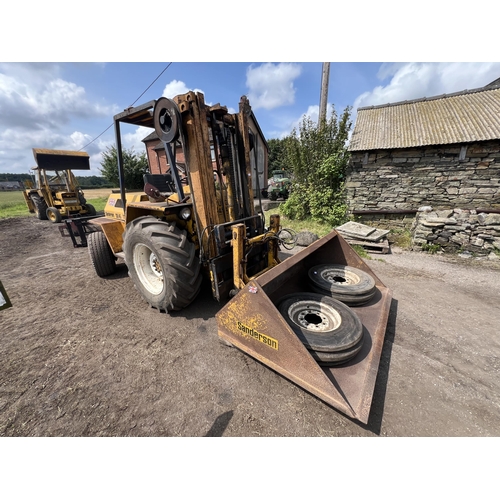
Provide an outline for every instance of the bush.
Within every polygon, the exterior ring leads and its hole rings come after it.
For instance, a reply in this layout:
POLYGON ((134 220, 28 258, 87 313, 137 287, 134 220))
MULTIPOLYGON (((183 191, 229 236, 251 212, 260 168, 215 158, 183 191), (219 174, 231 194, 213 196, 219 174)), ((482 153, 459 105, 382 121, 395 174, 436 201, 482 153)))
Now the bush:
POLYGON ((350 107, 346 109, 339 120, 334 109, 328 121, 316 125, 309 117, 304 117, 298 132, 294 129, 289 137, 284 140, 284 147, 287 164, 292 173, 292 188, 289 198, 282 206, 283 214, 293 219, 303 220, 310 218, 315 221, 327 223, 333 226, 341 224, 347 220, 348 209, 345 198, 344 184, 349 155, 346 145, 351 124, 350 119, 350 107))

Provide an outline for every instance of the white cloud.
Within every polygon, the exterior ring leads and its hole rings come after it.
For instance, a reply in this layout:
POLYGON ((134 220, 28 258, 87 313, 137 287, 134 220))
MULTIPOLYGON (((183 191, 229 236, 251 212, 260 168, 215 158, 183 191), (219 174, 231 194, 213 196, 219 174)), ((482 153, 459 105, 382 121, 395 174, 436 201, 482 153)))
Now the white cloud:
POLYGON ((54 65, 1 64, 0 69, 0 124, 9 127, 23 128, 29 130, 46 127, 57 128, 75 118, 91 118, 111 115, 118 110, 113 106, 101 106, 88 101, 83 87, 59 78, 59 67, 54 65))
POLYGON ((271 63, 266 63, 257 67, 251 66, 247 69, 246 84, 249 89, 248 97, 254 110, 260 108, 269 109, 273 109, 281 106, 290 105, 295 102, 295 93, 294 80, 300 75, 302 70, 300 64, 286 63, 273 64, 271 63))
POLYGON ((199 89, 194 89, 188 88, 184 82, 176 80, 173 80, 165 86, 162 96, 168 98, 172 98, 178 95, 187 93, 187 92, 191 91, 204 93, 204 91, 199 89))
POLYGON ((133 132, 122 134, 122 144, 124 148, 128 149, 133 148, 136 153, 140 154, 146 151, 145 144, 141 141, 155 130, 148 127, 137 127, 133 132))
MULTIPOLYGON (((305 117, 311 120, 312 122, 317 123, 319 118, 319 105, 309 105, 306 111, 298 117, 283 119, 278 126, 279 128, 270 132, 269 134, 269 138, 277 138, 282 139, 289 135, 293 129, 299 130, 300 125, 305 117)), ((329 103, 327 105, 327 118, 330 118, 334 108, 333 104, 329 103)), ((338 109, 334 111, 339 115, 338 109)))
POLYGON ((392 103, 401 101, 433 96, 481 87, 496 79, 500 74, 500 63, 462 63, 457 62, 453 63, 411 63, 383 64, 377 76, 381 79, 392 78, 387 85, 381 85, 368 92, 364 93, 357 97, 354 103, 354 111, 360 107, 392 103))
POLYGON ((9 172, 21 172, 26 173, 36 164, 32 153, 32 149, 42 147, 49 149, 77 150, 82 146, 79 144, 89 137, 76 131, 68 137, 66 135, 55 133, 52 130, 46 129, 33 130, 28 136, 25 134, 20 134, 14 129, 6 129, 0 133, 0 150, 2 154, 2 170, 9 172))
POLYGON ((67 149, 72 150, 79 150, 92 140, 92 137, 79 131, 75 131, 70 135, 68 143, 67 149))
MULTIPOLYGON (((89 101, 83 87, 61 78, 61 68, 59 64, 51 63, 0 63, 0 134, 1 170, 9 172, 26 172, 35 164, 31 148, 42 147, 50 149, 79 150, 92 140, 91 136, 75 130, 65 130, 70 122, 80 118, 87 119, 111 116, 120 110, 115 106, 103 106, 89 101)), ((100 152, 106 148, 102 143, 95 142, 85 149, 91 154, 92 174, 100 175, 96 167, 100 165, 100 152), (92 159, 99 157, 95 166, 92 159)))

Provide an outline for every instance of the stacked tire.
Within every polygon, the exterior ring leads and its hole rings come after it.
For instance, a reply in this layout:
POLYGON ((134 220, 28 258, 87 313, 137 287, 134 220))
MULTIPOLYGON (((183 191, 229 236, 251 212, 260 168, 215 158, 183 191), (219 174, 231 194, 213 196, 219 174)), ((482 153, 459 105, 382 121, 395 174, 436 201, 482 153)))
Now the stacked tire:
POLYGON ((311 289, 315 292, 328 295, 335 299, 351 306, 356 306, 364 304, 370 301, 374 296, 377 290, 374 278, 367 273, 361 270, 350 266, 342 265, 318 265, 309 269, 308 274, 311 289))
POLYGON ((279 311, 292 329, 308 350, 312 356, 321 366, 334 366, 345 363, 354 358, 362 348, 364 335, 363 326, 359 318, 348 306, 337 300, 325 295, 314 293, 298 293, 285 296, 278 306, 279 311))
POLYGON ((346 363, 354 358, 362 349, 364 337, 364 328, 358 316, 351 307, 363 305, 373 298, 377 290, 374 278, 369 274, 354 267, 342 265, 318 265, 309 269, 308 274, 311 292, 291 294, 284 297, 278 306, 279 311, 315 360, 322 366, 334 366, 346 363))

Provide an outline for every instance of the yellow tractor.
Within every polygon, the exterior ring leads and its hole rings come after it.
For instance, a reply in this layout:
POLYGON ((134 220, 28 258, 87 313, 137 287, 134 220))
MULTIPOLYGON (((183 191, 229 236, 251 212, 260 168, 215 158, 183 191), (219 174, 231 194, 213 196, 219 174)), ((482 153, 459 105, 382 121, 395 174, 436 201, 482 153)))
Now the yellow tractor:
POLYGON ((63 218, 85 215, 90 216, 97 215, 94 207, 86 201, 82 190, 79 186, 72 170, 90 170, 89 155, 83 152, 42 149, 33 149, 33 153, 38 166, 33 167, 34 177, 34 182, 30 181, 25 182, 24 198, 30 213, 35 213, 39 220, 49 220, 55 223, 61 222, 63 218))
POLYGON ((117 258, 124 259, 131 281, 146 303, 159 310, 169 312, 187 307, 196 299, 204 276, 210 281, 214 298, 224 304, 216 316, 219 336, 352 418, 367 423, 391 302, 391 293, 335 230, 281 263, 278 250, 294 246, 293 233, 281 227, 279 215, 271 215, 268 224, 259 203, 255 201, 252 185, 257 186, 256 194, 261 195, 256 173, 267 170, 267 145, 247 98, 241 97, 238 113, 231 114, 224 106, 205 104, 203 94, 190 92, 171 99, 162 98, 128 109, 114 117, 120 184, 120 192, 111 195, 105 208, 105 216, 85 221, 90 259, 98 276, 103 277, 115 272, 117 258), (146 175, 143 194, 125 191, 120 127, 123 123, 154 128, 170 167, 166 174, 146 175), (182 157, 184 179, 177 167, 182 157))

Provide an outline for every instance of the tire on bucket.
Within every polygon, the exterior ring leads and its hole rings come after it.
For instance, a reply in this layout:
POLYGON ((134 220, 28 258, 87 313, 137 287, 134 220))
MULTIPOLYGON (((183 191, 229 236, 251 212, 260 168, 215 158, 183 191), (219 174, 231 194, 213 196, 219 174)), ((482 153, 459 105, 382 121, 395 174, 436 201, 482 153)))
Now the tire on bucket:
POLYGON ((363 335, 363 326, 358 316, 346 305, 328 296, 314 293, 304 292, 285 296, 278 306, 279 311, 292 329, 307 348, 324 352, 333 352, 342 351, 358 344, 363 335))
POLYGON ((314 292, 328 295, 335 299, 352 306, 364 304, 373 298, 377 290, 374 278, 369 274, 359 269, 350 266, 340 265, 318 265, 309 269, 308 274, 311 288, 314 292))

